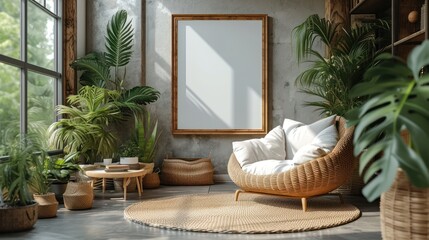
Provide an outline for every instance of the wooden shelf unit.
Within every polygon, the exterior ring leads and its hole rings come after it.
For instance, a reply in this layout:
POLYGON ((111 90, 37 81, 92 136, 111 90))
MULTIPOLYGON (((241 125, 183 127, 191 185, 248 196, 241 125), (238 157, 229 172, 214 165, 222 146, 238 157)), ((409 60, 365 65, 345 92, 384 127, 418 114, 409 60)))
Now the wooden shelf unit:
POLYGON ((412 48, 420 43, 424 40, 429 38, 429 34, 427 30, 429 25, 429 19, 428 0, 360 0, 357 4, 355 0, 351 0, 349 5, 351 8, 349 12, 349 16, 353 14, 376 14, 377 18, 391 19, 391 44, 386 46, 385 48, 390 48, 393 54, 405 59, 412 48), (410 23, 408 20, 408 14, 412 11, 418 11, 418 21, 414 23, 410 23), (423 4, 426 4, 426 8, 424 13, 426 16, 424 26, 421 30, 421 24, 420 22, 423 15, 421 13, 421 8, 423 4))

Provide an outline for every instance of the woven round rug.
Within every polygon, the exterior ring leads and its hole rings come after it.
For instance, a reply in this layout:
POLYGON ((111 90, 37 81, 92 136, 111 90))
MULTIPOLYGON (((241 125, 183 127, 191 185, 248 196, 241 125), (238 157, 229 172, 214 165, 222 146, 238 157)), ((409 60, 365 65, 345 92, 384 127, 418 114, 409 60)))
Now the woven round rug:
POLYGON ((348 203, 341 204, 338 198, 328 197, 313 198, 308 200, 308 208, 306 212, 302 211, 300 199, 295 199, 255 194, 241 194, 238 202, 234 201, 234 194, 228 193, 208 194, 188 195, 144 201, 130 205, 124 212, 125 218, 134 222, 150 226, 171 229, 204 232, 233 233, 278 233, 314 230, 338 226, 355 220, 360 217, 360 210, 348 203))

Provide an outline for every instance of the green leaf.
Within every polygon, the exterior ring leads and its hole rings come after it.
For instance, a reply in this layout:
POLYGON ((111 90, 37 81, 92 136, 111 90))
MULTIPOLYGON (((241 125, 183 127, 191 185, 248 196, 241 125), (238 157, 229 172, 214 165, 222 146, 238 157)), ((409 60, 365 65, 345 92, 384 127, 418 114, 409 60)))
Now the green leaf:
POLYGON ((132 53, 131 49, 133 45, 133 38, 134 30, 131 25, 131 21, 127 22, 127 12, 124 10, 120 10, 112 17, 108 24, 107 31, 106 42, 106 46, 105 44, 107 50, 106 55, 106 60, 109 66, 118 67, 124 66, 128 64, 131 58, 132 53))
POLYGON ((421 69, 424 67, 429 65, 429 40, 425 40, 418 46, 413 49, 409 55, 407 63, 413 74, 414 79, 419 79, 419 74, 421 69))
POLYGON ((122 102, 128 102, 145 105, 156 101, 159 97, 160 93, 156 90, 153 88, 149 86, 137 86, 133 88, 124 92, 122 96, 122 102))

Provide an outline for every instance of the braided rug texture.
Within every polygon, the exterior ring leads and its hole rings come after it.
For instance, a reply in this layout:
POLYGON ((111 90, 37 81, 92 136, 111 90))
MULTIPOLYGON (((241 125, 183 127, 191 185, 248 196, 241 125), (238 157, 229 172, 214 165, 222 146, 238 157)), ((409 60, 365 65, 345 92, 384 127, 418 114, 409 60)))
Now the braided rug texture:
POLYGON ((302 211, 300 200, 287 198, 246 193, 242 193, 238 201, 234 202, 234 193, 219 193, 217 194, 202 194, 188 195, 143 201, 131 205, 125 209, 124 214, 125 218, 136 223, 162 228, 200 232, 233 233, 278 233, 308 231, 332 227, 351 222, 359 218, 361 214, 359 209, 348 203, 341 204, 338 198, 330 197, 322 197, 309 199, 307 212, 302 211))

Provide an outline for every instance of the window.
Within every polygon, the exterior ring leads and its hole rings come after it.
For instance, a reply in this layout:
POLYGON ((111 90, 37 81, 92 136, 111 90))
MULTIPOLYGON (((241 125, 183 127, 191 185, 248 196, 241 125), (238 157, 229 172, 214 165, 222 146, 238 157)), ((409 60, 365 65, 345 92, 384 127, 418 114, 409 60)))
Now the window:
POLYGON ((62 68, 61 59, 61 26, 62 0, 9 0, 0 2, 0 131, 13 131, 13 133, 35 133, 44 136, 49 125, 55 121, 55 115, 54 106, 62 102, 61 79, 62 68))

